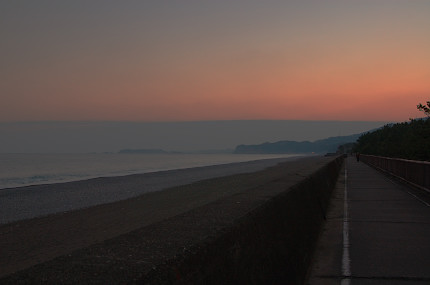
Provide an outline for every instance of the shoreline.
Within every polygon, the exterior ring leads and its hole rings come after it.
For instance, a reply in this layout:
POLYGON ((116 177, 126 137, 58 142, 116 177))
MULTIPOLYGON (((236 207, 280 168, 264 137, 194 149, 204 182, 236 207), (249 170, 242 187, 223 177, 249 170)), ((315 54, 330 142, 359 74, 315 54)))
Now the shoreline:
POLYGON ((170 188, 193 183, 203 180, 232 175, 259 171, 282 162, 298 160, 305 157, 300 155, 292 157, 263 159, 248 161, 169 170, 158 171, 139 174, 131 174, 120 176, 91 178, 77 181, 35 185, 0 189, 0 225, 33 218, 81 209, 128 199, 147 193, 155 192, 170 188))
POLYGON ((235 163, 248 162, 259 160, 285 158, 301 156, 306 156, 306 154, 281 154, 277 155, 267 154, 244 155, 230 154, 134 154, 120 154, 116 153, 106 154, 20 154, 0 154, 0 169, 3 170, 0 176, 0 191, 5 190, 33 186, 67 183, 106 177, 118 177, 130 175, 141 174, 218 165, 235 163), (109 165, 116 165, 112 167, 105 167, 109 165), (87 169, 88 164, 93 165, 87 169))
POLYGON ((283 178, 288 185, 293 185, 309 175, 320 166, 333 159, 322 157, 310 157, 287 161, 256 172, 238 174, 208 179, 189 184, 149 193, 128 199, 72 211, 64 213, 59 213, 0 225, 0 249, 2 253, 0 260, 1 275, 4 276, 76 251, 128 233, 137 229, 144 228, 195 209, 223 199, 234 199, 257 187, 266 189, 267 185, 278 185, 279 176, 283 178))

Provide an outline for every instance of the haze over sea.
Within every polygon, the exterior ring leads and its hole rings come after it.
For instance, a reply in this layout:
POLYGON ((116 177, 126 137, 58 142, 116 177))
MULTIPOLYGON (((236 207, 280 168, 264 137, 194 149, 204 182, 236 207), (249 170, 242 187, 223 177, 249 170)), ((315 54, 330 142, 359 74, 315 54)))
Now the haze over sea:
POLYGON ((238 144, 259 144, 267 141, 274 142, 282 140, 311 141, 332 136, 349 135, 363 132, 382 126, 384 122, 301 121, 280 120, 276 121, 264 120, 244 121, 165 122, 40 122, 0 123, 0 132, 2 136, 0 143, 0 189, 30 185, 81 180, 97 177, 115 176, 203 166, 246 161, 277 157, 285 157, 285 155, 246 155, 230 154, 238 144), (120 154, 116 152, 125 149, 162 149, 168 151, 179 151, 185 154, 120 154), (217 154, 205 154, 208 150, 217 152, 217 154))

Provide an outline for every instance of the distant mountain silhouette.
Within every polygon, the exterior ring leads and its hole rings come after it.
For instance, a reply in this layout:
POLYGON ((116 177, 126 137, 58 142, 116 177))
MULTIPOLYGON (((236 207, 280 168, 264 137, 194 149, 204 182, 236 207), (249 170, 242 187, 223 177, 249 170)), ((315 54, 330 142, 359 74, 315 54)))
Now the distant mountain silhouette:
POLYGON ((355 134, 348 136, 343 136, 331 137, 326 139, 318 140, 313 142, 305 141, 300 142, 294 141, 280 141, 272 143, 268 142, 262 144, 254 145, 241 145, 237 146, 234 152, 236 154, 278 154, 301 153, 315 153, 319 154, 324 153, 329 153, 336 152, 338 146, 343 144, 355 142, 362 134, 355 134))
POLYGON ((125 150, 120 150, 119 153, 125 153, 123 154, 132 153, 151 154, 165 154, 172 153, 167 151, 166 151, 162 149, 123 149, 125 150))

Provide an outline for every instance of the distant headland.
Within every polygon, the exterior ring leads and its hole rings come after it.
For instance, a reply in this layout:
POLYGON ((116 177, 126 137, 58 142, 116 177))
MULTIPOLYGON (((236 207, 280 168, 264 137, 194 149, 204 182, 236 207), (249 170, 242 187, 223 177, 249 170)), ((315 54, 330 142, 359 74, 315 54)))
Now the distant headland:
POLYGON ((181 153, 179 152, 171 151, 167 151, 162 149, 125 149, 121 150, 117 153, 128 154, 170 154, 181 153))
POLYGON ((285 140, 272 143, 268 142, 262 144, 254 145, 240 145, 236 147, 234 153, 239 154, 273 154, 312 153, 320 154, 323 153, 331 153, 336 152, 339 146, 348 143, 352 143, 357 141, 357 139, 363 134, 355 134, 353 135, 332 137, 312 142, 308 141, 291 141, 285 140))

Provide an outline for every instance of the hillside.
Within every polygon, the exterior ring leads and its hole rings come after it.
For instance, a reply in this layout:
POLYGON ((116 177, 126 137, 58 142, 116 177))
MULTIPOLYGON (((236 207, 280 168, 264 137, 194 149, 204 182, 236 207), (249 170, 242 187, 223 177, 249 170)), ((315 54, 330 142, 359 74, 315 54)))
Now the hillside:
POLYGON ((348 136, 343 136, 331 137, 326 139, 318 140, 313 142, 305 141, 300 142, 294 141, 280 141, 272 143, 268 142, 262 144, 254 145, 240 145, 236 147, 234 153, 239 154, 278 154, 301 153, 314 153, 321 154, 333 152, 336 152, 338 146, 343 144, 355 142, 359 138, 361 134, 355 134, 348 136))
POLYGON ((161 149, 122 149, 124 150, 120 150, 119 153, 124 154, 137 154, 135 153, 144 154, 166 154, 171 153, 161 149))
POLYGON ((430 161, 430 119, 420 119, 402 123, 387 125, 375 131, 364 134, 358 139, 355 150, 361 153, 388 157, 430 161))

